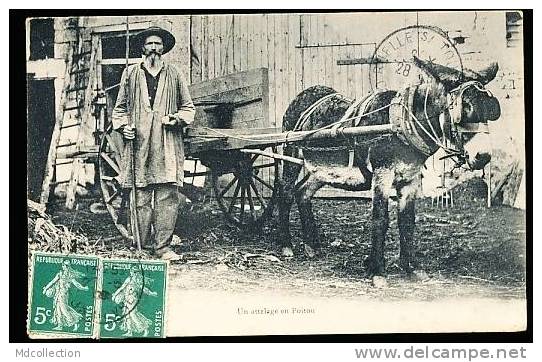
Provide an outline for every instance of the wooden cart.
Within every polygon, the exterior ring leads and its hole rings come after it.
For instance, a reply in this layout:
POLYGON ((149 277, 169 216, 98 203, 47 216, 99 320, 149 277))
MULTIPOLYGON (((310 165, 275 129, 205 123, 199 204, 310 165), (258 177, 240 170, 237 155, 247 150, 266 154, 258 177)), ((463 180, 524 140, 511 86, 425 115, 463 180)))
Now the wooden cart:
MULTIPOLYGON (((268 73, 266 67, 233 74, 192 85, 190 91, 197 111, 194 123, 185 130, 185 151, 187 158, 200 162, 208 169, 203 172, 185 171, 185 179, 200 176, 210 176, 217 203, 228 221, 242 228, 257 228, 272 215, 278 191, 281 167, 280 162, 285 161, 300 163, 304 161, 281 155, 279 148, 286 142, 299 142, 316 139, 336 137, 336 130, 326 129, 317 132, 305 131, 283 133, 280 127, 270 127, 269 108, 268 73)), ((103 135, 99 149, 99 163, 100 181, 104 202, 118 230, 127 238, 131 238, 129 214, 126 210, 129 204, 119 182, 121 155, 123 141, 119 133, 111 131, 111 125, 103 135)), ((356 136, 380 134, 393 131, 391 125, 381 126, 343 128, 340 134, 356 136)), ((191 184, 186 182, 184 192, 191 194, 191 184)))

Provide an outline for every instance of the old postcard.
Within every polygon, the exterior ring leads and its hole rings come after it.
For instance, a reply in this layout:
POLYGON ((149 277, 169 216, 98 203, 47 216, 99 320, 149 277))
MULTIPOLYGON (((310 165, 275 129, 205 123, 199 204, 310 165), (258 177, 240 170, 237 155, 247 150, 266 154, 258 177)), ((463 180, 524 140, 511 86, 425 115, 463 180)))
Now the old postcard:
POLYGON ((526 181, 531 171, 526 169, 524 91, 523 12, 513 11, 447 11, 214 14, 46 17, 27 19, 28 159, 29 284, 28 333, 34 337, 157 338, 180 336, 220 336, 466 332, 513 332, 527 329, 527 271, 526 181))

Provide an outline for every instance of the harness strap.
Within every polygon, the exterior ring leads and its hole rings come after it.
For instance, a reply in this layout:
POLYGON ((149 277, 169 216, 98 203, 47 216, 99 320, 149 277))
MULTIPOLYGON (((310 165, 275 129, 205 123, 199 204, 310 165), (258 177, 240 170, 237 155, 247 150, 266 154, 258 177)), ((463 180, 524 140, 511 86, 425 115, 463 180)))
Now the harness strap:
MULTIPOLYGON (((367 110, 367 109, 374 99, 376 94, 377 93, 370 93, 365 96, 354 102, 352 104, 346 111, 344 115, 341 117, 341 121, 345 121, 352 118, 353 124, 356 127, 360 125, 361 121, 367 110)), ((354 145, 346 139, 350 146, 348 149, 349 154, 348 163, 348 168, 353 168, 353 165, 355 157, 355 151, 357 144, 356 139, 354 139, 354 145)), ((332 128, 338 133, 339 129, 344 127, 344 123, 342 122, 337 124, 332 128)))
MULTIPOLYGON (((351 118, 355 113, 356 117, 353 120, 353 125, 358 127, 361 122, 361 119, 366 112, 367 108, 372 101, 375 97, 376 93, 369 93, 369 94, 360 99, 359 99, 352 103, 350 107, 349 107, 341 118, 341 120, 345 120, 351 118)), ((339 123, 334 127, 344 126, 343 123, 339 123)))
POLYGON ((293 129, 293 131, 300 130, 305 124, 306 123, 310 116, 315 110, 318 107, 324 102, 331 98, 340 94, 336 92, 327 95, 319 99, 315 102, 303 112, 300 116, 293 129))
POLYGON ((450 91, 447 96, 448 103, 453 124, 457 124, 461 123, 462 117, 462 112, 463 94, 468 88, 473 87, 480 92, 485 92, 488 96, 492 97, 493 96, 490 90, 484 88, 484 86, 478 81, 472 80, 464 83, 450 91))
POLYGON ((353 168, 353 165, 355 153, 355 149, 353 148, 348 150, 349 152, 348 168, 353 168))
MULTIPOLYGON (((339 121, 330 128, 334 131, 336 136, 340 135, 340 130, 348 120, 352 118, 352 124, 358 126, 361 122, 361 120, 368 106, 374 98, 376 94, 372 93, 360 99, 353 102, 345 112, 339 121), (353 117, 355 113, 355 118, 353 117)), ((337 92, 326 95, 319 99, 308 107, 300 116, 293 130, 299 130, 304 126, 314 111, 326 101, 334 97, 341 97, 342 99, 346 99, 344 96, 337 92)), ((352 169, 355 156, 355 148, 351 145, 344 150, 348 150, 348 167, 352 169)))
POLYGON ((450 117, 451 117, 452 124, 456 124, 461 122, 462 112, 462 92, 457 96, 453 97, 451 92, 447 96, 449 108, 450 117))
POLYGON ((405 144, 415 148, 420 152, 427 156, 431 156, 439 145, 430 145, 422 138, 416 126, 416 121, 413 117, 412 111, 414 107, 414 100, 417 89, 417 86, 405 88, 402 93, 397 93, 396 97, 392 100, 392 104, 389 111, 390 122, 400 130, 397 134, 398 138, 405 144))

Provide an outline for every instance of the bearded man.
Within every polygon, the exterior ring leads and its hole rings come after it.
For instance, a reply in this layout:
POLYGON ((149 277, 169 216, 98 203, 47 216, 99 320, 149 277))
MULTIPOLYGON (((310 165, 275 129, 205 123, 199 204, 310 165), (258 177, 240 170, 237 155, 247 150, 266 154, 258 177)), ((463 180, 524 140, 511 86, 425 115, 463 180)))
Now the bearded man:
MULTIPOLYGON (((122 134, 125 142, 133 142, 134 151, 136 196, 141 243, 144 248, 150 249, 159 257, 165 260, 177 260, 181 258, 170 246, 177 217, 180 200, 179 189, 183 184, 184 172, 184 153, 182 135, 182 127, 191 123, 194 119, 195 111, 185 80, 177 69, 163 60, 162 56, 172 49, 175 43, 175 38, 170 32, 160 27, 153 26, 135 35, 135 40, 141 47, 143 55, 143 62, 128 67, 123 73, 118 96, 112 115, 113 128, 122 134), (154 237, 151 241, 151 224, 154 230, 154 237)), ((121 184, 127 189, 132 186, 132 172, 124 172, 121 184)), ((125 152, 123 159, 132 157, 125 152)))

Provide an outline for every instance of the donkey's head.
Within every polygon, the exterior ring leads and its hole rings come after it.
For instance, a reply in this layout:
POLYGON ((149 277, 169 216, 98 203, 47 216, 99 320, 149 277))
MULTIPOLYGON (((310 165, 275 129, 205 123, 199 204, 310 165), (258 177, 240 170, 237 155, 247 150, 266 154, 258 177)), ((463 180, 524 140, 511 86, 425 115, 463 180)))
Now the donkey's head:
POLYGON ((491 160, 488 147, 473 149, 466 143, 471 140, 480 130, 487 131, 487 122, 497 120, 501 113, 499 102, 485 86, 496 77, 498 69, 498 63, 492 63, 480 70, 463 69, 462 71, 438 64, 428 62, 415 57, 413 62, 427 77, 432 85, 445 92, 447 98, 446 109, 441 126, 446 136, 456 148, 462 148, 466 145, 465 161, 472 170, 481 169, 491 160))

